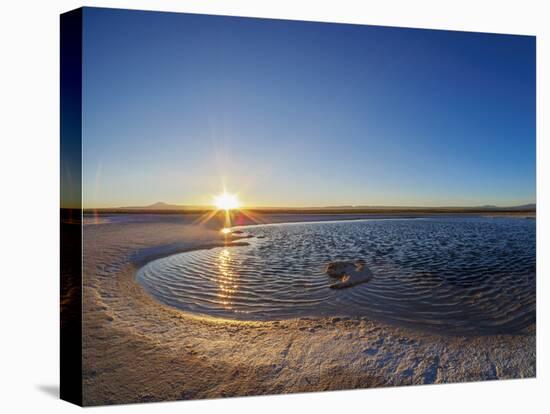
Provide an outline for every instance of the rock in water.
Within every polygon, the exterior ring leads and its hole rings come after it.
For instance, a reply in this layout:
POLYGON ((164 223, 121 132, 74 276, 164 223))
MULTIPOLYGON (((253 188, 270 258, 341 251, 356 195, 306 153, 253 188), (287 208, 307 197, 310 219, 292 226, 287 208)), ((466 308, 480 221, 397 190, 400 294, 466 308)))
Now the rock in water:
POLYGON ((341 279, 328 287, 336 289, 351 287, 359 284, 369 282, 372 278, 374 276, 363 260, 358 260, 354 262, 341 261, 329 263, 326 269, 326 273, 331 277, 341 279))

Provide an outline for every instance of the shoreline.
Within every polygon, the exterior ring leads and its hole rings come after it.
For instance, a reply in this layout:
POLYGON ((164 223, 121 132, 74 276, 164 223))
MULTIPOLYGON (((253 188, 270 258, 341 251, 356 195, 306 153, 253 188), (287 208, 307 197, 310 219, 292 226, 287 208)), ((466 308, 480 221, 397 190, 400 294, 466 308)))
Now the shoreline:
POLYGON ((523 335, 455 337, 432 334, 387 325, 364 318, 336 317, 318 317, 265 321, 242 321, 189 313, 162 304, 147 293, 134 278, 141 263, 179 252, 167 253, 167 249, 187 249, 178 251, 225 246, 217 231, 182 223, 113 223, 103 226, 85 226, 84 239, 85 249, 83 315, 84 332, 83 343, 84 403, 88 405, 299 392, 429 383, 475 381, 486 379, 531 377, 535 375, 535 327, 523 335))
MULTIPOLYGON (((269 225, 303 223, 316 223, 347 221, 376 220, 434 219, 439 218, 505 218, 528 219, 536 220, 536 212, 503 212, 481 213, 472 212, 468 213, 423 213, 407 214, 396 212, 387 214, 369 213, 359 213, 355 214, 343 213, 326 213, 299 214, 289 213, 277 213, 267 215, 271 222, 253 221, 248 217, 244 217, 244 223, 232 226, 232 228, 238 228, 259 225, 269 225)), ((147 212, 143 211, 130 213, 122 212, 97 212, 83 211, 82 216, 82 222, 83 226, 114 223, 113 218, 126 217, 128 221, 119 222, 133 222, 147 221, 142 218, 158 218, 164 220, 172 218, 184 220, 190 217, 201 218, 202 214, 191 212, 176 212, 172 211, 160 212, 147 212)), ((221 229, 223 221, 218 221, 221 229)))

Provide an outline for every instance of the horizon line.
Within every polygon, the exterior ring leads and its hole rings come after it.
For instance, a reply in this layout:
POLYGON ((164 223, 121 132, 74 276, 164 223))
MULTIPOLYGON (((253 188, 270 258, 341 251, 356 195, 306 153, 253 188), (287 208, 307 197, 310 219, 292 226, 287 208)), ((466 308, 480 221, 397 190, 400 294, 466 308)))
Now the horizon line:
MULTIPOLYGON (((245 205, 233 210, 265 209, 282 210, 286 209, 290 210, 307 209, 313 210, 326 209, 422 209, 485 209, 493 208, 500 209, 523 208, 536 208, 536 202, 529 202, 527 203, 508 205, 489 204, 469 205, 382 205, 350 204, 315 206, 308 205, 298 206, 245 205)), ((152 204, 139 206, 82 207, 83 210, 136 210, 157 209, 176 210, 180 209, 191 210, 218 210, 215 206, 211 205, 189 204, 174 204, 162 202, 157 202, 152 204)))

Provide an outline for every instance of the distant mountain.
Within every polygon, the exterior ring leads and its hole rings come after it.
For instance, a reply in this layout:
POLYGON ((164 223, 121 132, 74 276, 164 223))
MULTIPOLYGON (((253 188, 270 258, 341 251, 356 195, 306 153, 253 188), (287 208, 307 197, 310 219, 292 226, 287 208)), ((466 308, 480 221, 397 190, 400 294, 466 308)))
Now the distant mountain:
POLYGON ((536 210, 536 204, 532 203, 528 204, 522 205, 517 206, 507 207, 503 207, 499 209, 510 210, 536 210))
MULTIPOLYGON (((306 209, 311 210, 397 210, 436 210, 440 209, 445 210, 477 210, 500 211, 536 211, 536 204, 533 203, 529 204, 515 206, 501 207, 491 205, 487 205, 467 207, 453 206, 428 207, 408 206, 386 206, 348 205, 317 207, 255 207, 260 210, 302 210, 306 209)), ((123 210, 209 210, 213 208, 212 206, 195 206, 170 204, 163 202, 158 202, 145 206, 119 207, 123 210)))
POLYGON ((201 206, 190 206, 170 204, 163 202, 157 202, 150 205, 144 206, 140 206, 120 207, 120 209, 129 209, 150 210, 189 210, 204 209, 209 207, 201 206))
POLYGON ((470 207, 473 209, 484 209, 488 210, 509 211, 516 211, 521 210, 519 211, 532 210, 536 210, 536 204, 532 203, 531 204, 527 204, 515 206, 500 207, 493 205, 486 205, 474 207, 470 207))
POLYGON ((370 206, 366 205, 346 206, 334 206, 320 207, 320 209, 354 209, 358 210, 363 209, 386 209, 390 210, 411 209, 450 209, 473 210, 487 210, 510 211, 515 211, 536 210, 536 204, 532 203, 523 205, 499 207, 494 205, 470 206, 469 207, 459 206, 445 206, 429 207, 407 206, 370 206))

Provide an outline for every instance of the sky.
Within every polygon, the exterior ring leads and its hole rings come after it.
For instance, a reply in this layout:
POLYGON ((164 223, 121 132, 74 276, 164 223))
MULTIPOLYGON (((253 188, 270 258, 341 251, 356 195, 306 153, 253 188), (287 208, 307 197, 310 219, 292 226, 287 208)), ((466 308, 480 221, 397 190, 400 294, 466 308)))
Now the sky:
POLYGON ((210 205, 214 196, 224 190, 237 194, 244 206, 340 206, 344 205, 437 206, 517 205, 535 202, 536 141, 535 118, 535 37, 198 15, 85 8, 84 13, 83 46, 83 202, 85 208, 137 206, 160 202, 189 205, 210 205))

